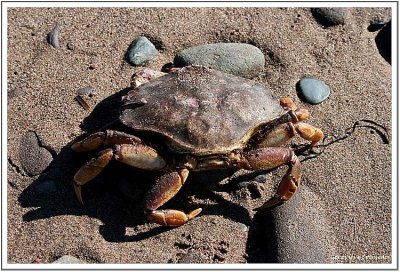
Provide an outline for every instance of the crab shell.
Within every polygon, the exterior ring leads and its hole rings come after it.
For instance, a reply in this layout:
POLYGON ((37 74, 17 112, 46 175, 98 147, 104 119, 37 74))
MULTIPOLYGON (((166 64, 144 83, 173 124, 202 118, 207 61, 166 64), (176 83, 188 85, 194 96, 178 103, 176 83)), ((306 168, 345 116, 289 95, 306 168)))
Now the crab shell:
POLYGON ((283 110, 279 102, 272 94, 270 90, 255 82, 239 77, 223 73, 219 71, 199 66, 190 66, 154 79, 132 90, 124 97, 120 119, 123 124, 137 131, 152 132, 165 136, 168 147, 177 153, 190 153, 196 155, 220 154, 243 147, 256 132, 258 127, 266 124, 280 116, 283 110))

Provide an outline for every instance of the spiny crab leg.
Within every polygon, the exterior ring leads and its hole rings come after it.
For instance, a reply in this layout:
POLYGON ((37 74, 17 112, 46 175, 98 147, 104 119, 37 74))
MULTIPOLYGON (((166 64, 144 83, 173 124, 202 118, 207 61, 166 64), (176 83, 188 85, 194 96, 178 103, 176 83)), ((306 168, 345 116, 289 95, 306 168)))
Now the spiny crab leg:
POLYGON ((288 163, 289 168, 279 185, 278 189, 275 196, 269 200, 258 209, 263 209, 275 206, 289 200, 297 190, 300 184, 301 175, 300 172, 300 162, 298 158, 294 153, 294 151, 288 148, 274 147, 268 147, 266 148, 262 148, 249 151, 240 156, 240 167, 251 170, 266 170, 275 168, 288 163))
POLYGON ((165 160, 152 148, 148 146, 140 144, 123 144, 119 145, 116 145, 114 150, 110 148, 104 150, 99 153, 97 157, 93 158, 78 170, 74 177, 74 187, 78 200, 82 203, 81 189, 80 187, 95 178, 112 159, 116 160, 134 167, 146 170, 162 170, 166 165, 165 160))
POLYGON ((186 168, 179 171, 167 173, 160 177, 145 197, 145 213, 149 221, 155 223, 166 226, 180 226, 182 225, 199 214, 202 210, 201 208, 195 209, 187 214, 181 211, 172 209, 162 210, 156 210, 161 206, 175 196, 186 180, 189 172, 186 168))
POLYGON ((78 152, 95 150, 103 146, 112 147, 118 144, 140 144, 142 143, 141 139, 135 136, 125 133, 117 131, 111 130, 107 130, 104 132, 98 132, 90 135, 84 139, 78 142, 74 143, 71 147, 75 152, 78 152))

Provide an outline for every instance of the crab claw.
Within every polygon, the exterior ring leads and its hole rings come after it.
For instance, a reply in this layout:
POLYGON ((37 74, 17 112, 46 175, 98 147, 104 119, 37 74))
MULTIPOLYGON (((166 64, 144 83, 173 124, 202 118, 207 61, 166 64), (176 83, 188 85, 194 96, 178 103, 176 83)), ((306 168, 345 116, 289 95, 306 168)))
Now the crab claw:
POLYGON ((77 198, 79 202, 83 205, 83 202, 81 190, 81 186, 74 182, 73 181, 74 190, 77 198))

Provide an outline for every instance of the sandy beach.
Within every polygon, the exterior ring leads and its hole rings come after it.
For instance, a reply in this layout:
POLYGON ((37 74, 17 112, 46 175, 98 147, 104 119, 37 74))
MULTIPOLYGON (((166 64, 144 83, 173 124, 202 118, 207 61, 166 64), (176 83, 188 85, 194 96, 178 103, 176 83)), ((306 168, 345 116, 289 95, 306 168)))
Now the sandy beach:
MULTIPOLYGON (((135 264, 140 263, 211 263, 220 264, 281 262, 294 263, 372 263, 387 264, 392 262, 392 159, 392 89, 391 65, 379 52, 375 40, 379 31, 368 31, 372 20, 386 22, 391 19, 391 8, 349 8, 344 24, 324 28, 307 8, 8 8, 8 72, 7 114, 8 126, 7 219, 7 262, 12 264, 51 263, 65 255, 73 256, 85 263, 135 264), (72 184, 74 173, 96 153, 76 154, 69 147, 81 135, 97 131, 118 115, 118 106, 122 95, 130 85, 131 75, 141 69, 127 63, 124 57, 131 42, 141 35, 148 37, 156 46, 159 55, 145 66, 160 71, 164 65, 173 61, 176 54, 187 48, 212 43, 249 43, 259 48, 265 57, 265 68, 253 80, 272 90, 276 97, 291 96, 297 106, 311 111, 309 123, 321 129, 328 137, 322 155, 302 161, 302 186, 293 199, 274 210, 255 213, 254 209, 260 206, 273 195, 287 168, 283 167, 264 173, 237 171, 200 172, 191 175, 181 191, 167 205, 179 209, 203 208, 202 214, 181 227, 165 228, 147 222, 143 212, 143 197, 158 175, 112 162, 100 176, 83 187, 84 206, 77 201, 72 184), (295 85, 306 75, 325 81, 331 91, 329 98, 316 106, 300 100, 295 85), (32 154, 31 147, 46 155, 50 165, 38 173, 33 172, 42 161, 34 160, 29 171, 21 158, 32 154), (85 110, 75 99, 78 89, 90 87, 95 91, 84 99, 91 109, 85 110), (60 28, 59 47, 54 49, 45 38, 58 22, 60 28), (348 131, 352 131, 346 139, 335 141, 348 131), (350 130, 358 122, 358 128, 350 130)), ((306 142, 297 136, 287 144, 292 147, 306 142)))

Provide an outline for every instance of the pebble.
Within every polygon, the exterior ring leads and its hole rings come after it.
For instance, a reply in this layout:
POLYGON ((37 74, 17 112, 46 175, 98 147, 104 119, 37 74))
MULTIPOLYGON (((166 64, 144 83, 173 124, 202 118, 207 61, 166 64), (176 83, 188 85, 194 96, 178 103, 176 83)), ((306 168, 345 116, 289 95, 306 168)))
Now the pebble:
POLYGON ((71 50, 72 52, 75 48, 75 45, 73 43, 69 42, 67 44, 67 49, 71 50))
POLYGON ((90 96, 94 94, 95 93, 95 89, 92 87, 86 87, 78 89, 77 93, 79 94, 77 95, 86 96, 90 96))
POLYGON ((41 193, 52 193, 57 191, 57 187, 55 181, 51 180, 46 180, 37 184, 35 188, 36 192, 41 193))
POLYGON ((153 59, 157 56, 158 52, 156 48, 146 37, 142 36, 136 38, 131 44, 126 54, 126 58, 129 63, 134 66, 143 66, 153 59))
POLYGON ((330 26, 344 24, 346 19, 348 15, 348 10, 349 9, 345 8, 335 7, 337 8, 313 8, 312 11, 313 14, 319 22, 320 23, 325 26, 330 26))
POLYGON ((240 230, 244 232, 248 232, 249 231, 249 227, 246 225, 242 223, 238 223, 239 227, 240 230))
POLYGON ((81 264, 85 263, 77 258, 69 255, 64 255, 52 263, 59 264, 81 264))
POLYGON ((45 148, 40 146, 36 133, 32 131, 27 131, 23 136, 20 143, 19 152, 20 162, 24 170, 29 176, 33 176, 38 175, 44 171, 50 164, 52 162, 53 158, 50 152, 45 148))
POLYGON ((60 30, 61 30, 60 25, 59 23, 56 23, 56 25, 51 32, 48 33, 47 38, 48 43, 54 47, 55 48, 59 48, 60 46, 59 42, 60 30))
POLYGON ((305 77, 298 82, 299 90, 299 95, 304 101, 314 105, 322 102, 328 98, 330 94, 330 88, 322 81, 318 79, 310 77, 305 77))
POLYGON ((201 65, 235 75, 247 78, 252 78, 260 74, 264 68, 265 62, 265 58, 260 49, 252 45, 244 43, 217 43, 213 44, 209 44, 188 48, 177 54, 174 59, 174 67, 182 67, 192 65, 201 65))

